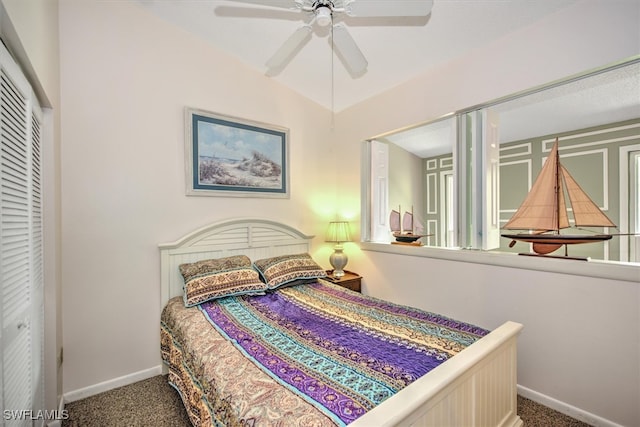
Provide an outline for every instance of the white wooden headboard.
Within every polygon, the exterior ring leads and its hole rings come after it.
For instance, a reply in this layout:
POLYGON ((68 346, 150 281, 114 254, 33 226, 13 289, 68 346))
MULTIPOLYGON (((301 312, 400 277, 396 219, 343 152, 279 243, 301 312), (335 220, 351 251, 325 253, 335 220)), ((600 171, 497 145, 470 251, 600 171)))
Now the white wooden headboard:
POLYGON ((165 306, 168 300, 183 293, 183 279, 179 271, 179 265, 206 259, 219 258, 244 254, 254 261, 258 259, 281 255, 309 252, 313 236, 306 235, 292 227, 274 221, 261 219, 234 219, 211 224, 190 233, 174 242, 159 245, 161 258, 161 309, 165 306))

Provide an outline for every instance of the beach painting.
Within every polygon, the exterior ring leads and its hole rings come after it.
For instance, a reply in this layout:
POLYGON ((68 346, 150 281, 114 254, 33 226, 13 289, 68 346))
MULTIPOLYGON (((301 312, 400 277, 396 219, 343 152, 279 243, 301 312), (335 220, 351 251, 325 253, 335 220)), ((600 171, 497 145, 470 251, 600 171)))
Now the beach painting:
POLYGON ((187 136, 187 177, 188 183, 187 194, 196 195, 274 197, 288 197, 287 145, 288 141, 288 130, 280 127, 189 109, 186 114, 187 136))

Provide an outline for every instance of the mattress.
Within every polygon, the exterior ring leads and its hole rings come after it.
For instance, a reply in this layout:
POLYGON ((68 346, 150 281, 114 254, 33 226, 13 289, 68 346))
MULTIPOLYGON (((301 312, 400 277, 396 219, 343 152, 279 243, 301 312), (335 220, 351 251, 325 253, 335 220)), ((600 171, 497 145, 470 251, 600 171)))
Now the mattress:
POLYGON ((193 425, 248 426, 338 426, 347 425, 406 386, 487 334, 488 330, 433 313, 376 299, 321 280, 277 289, 258 296, 238 296, 223 298, 186 308, 181 296, 171 299, 163 310, 161 320, 161 348, 163 361, 169 366, 169 383, 178 390, 193 425))

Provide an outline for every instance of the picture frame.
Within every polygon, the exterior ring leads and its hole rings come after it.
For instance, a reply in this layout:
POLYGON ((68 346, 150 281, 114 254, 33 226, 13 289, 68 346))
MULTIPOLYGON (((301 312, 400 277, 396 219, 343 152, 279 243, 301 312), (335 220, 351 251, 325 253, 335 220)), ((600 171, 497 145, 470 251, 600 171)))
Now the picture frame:
POLYGON ((289 165, 288 152, 289 132, 287 128, 186 107, 185 112, 185 149, 186 193, 191 196, 258 197, 281 198, 289 198, 289 165))

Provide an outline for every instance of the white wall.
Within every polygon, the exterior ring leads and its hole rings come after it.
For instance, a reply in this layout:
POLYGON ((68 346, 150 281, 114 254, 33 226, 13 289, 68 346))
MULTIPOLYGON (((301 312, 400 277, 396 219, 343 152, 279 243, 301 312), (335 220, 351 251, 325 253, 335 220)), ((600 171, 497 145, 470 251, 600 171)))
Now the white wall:
POLYGON ((406 211, 411 211, 412 207, 415 213, 415 220, 420 222, 423 226, 426 225, 423 213, 425 204, 424 196, 421 190, 424 186, 423 165, 423 160, 417 156, 401 148, 394 144, 389 144, 389 170, 394 172, 389 178, 388 205, 396 209, 400 206, 402 211, 401 215, 406 211))
MULTIPOLYGON (((335 173, 328 166, 332 157, 329 112, 237 62, 189 34, 160 20, 132 2, 61 0, 60 7, 62 118, 62 251, 64 346, 64 392, 72 392, 159 365, 159 243, 169 242, 211 222, 232 217, 258 217, 283 221, 309 234, 324 235, 324 227, 335 215, 335 173), (183 108, 187 106, 290 128, 291 199, 185 197, 183 108)), ((324 245, 321 236, 314 243, 324 245)))
MULTIPOLYGON (((351 247, 349 268, 362 274, 364 290, 372 295, 438 312, 491 328, 506 320, 520 321, 526 326, 519 342, 519 385, 542 395, 538 397, 595 424, 611 422, 632 426, 640 425, 640 271, 637 282, 625 282, 522 270, 362 251, 351 247)), ((362 140, 510 94, 640 54, 640 4, 636 1, 582 1, 490 46, 448 63, 388 92, 344 111, 336 116, 336 130, 345 153, 342 159, 358 157, 362 140)), ((338 203, 347 204, 360 196, 359 170, 342 166, 342 180, 353 184, 342 190, 338 203)))

